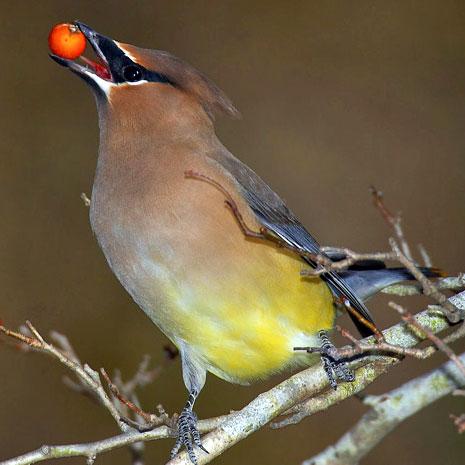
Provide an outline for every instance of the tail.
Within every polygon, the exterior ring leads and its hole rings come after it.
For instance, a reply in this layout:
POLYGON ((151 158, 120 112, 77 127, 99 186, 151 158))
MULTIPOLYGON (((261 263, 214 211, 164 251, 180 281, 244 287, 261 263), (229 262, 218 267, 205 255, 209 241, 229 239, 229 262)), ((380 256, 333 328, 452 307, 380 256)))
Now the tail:
MULTIPOLYGON (((355 269, 350 268, 346 271, 338 273, 344 282, 351 287, 362 301, 366 301, 371 297, 386 287, 404 281, 415 280, 414 276, 405 268, 380 268, 379 263, 378 266, 373 268, 367 268, 362 266, 355 269)), ((444 272, 437 268, 432 268, 420 267, 419 269, 426 277, 430 278, 445 277, 444 272)))

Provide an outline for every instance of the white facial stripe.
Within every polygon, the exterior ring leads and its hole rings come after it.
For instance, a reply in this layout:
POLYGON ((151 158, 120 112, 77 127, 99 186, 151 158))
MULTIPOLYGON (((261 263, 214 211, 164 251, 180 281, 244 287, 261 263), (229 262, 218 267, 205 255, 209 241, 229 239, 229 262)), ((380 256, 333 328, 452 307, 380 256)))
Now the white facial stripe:
POLYGON ((125 85, 136 86, 147 83, 149 82, 146 80, 139 80, 141 81, 131 82, 125 82, 117 85, 121 86, 125 85))
POLYGON ((89 71, 85 71, 85 74, 94 80, 94 81, 105 94, 109 98, 111 90, 117 87, 122 87, 126 85, 132 86, 136 86, 148 83, 148 80, 142 80, 135 82, 114 83, 101 78, 94 73, 89 71))
POLYGON ((131 60, 135 63, 137 63, 137 61, 135 57, 129 52, 124 48, 122 44, 116 41, 114 41, 114 42, 123 53, 131 60))
POLYGON ((101 78, 93 72, 87 70, 83 72, 96 82, 96 83, 99 87, 106 95, 108 98, 112 88, 116 86, 116 84, 114 83, 101 78))

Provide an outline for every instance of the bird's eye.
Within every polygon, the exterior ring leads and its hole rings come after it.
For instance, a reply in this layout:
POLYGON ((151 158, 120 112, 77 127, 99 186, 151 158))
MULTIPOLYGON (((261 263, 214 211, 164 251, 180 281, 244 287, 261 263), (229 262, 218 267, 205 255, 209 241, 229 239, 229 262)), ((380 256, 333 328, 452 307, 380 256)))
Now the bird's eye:
POLYGON ((142 79, 142 71, 139 66, 133 65, 127 65, 123 70, 123 77, 126 82, 134 82, 138 81, 142 79))

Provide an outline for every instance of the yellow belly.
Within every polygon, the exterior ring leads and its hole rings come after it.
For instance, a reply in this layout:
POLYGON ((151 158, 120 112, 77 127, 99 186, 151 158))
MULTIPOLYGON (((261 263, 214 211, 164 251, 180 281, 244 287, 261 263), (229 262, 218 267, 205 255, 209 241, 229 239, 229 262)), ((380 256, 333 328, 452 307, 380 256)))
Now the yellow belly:
POLYGON ((155 321, 177 344, 181 341, 189 346, 210 372, 231 382, 247 384, 257 379, 262 379, 289 367, 312 362, 308 355, 294 352, 294 346, 318 345, 317 332, 322 329, 331 329, 334 323, 335 313, 332 296, 326 284, 320 278, 304 279, 300 277, 303 261, 273 247, 258 246, 259 252, 244 263, 238 263, 236 271, 224 263, 225 272, 207 273, 202 269, 197 273, 195 269, 176 282, 165 282, 163 294, 168 295, 167 321, 155 321))

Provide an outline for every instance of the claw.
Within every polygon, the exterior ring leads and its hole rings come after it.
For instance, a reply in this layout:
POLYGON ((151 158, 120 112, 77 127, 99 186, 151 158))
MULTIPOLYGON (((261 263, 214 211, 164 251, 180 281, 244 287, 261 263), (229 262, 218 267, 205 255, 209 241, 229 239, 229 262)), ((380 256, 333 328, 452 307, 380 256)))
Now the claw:
POLYGON ((178 436, 175 444, 170 454, 171 459, 176 456, 182 446, 186 448, 190 461, 195 465, 198 463, 194 450, 194 445, 195 445, 207 454, 209 453, 202 444, 200 434, 196 426, 197 424, 197 416, 190 408, 186 407, 181 413, 178 420, 178 436))
POLYGON ((319 337, 321 341, 321 347, 294 347, 294 350, 304 350, 308 353, 319 353, 328 379, 331 386, 335 391, 337 388, 337 380, 341 380, 345 382, 353 382, 355 379, 355 374, 348 368, 346 361, 338 358, 335 353, 335 347, 329 339, 325 331, 321 330, 319 333, 319 337))
POLYGON ((337 380, 340 379, 345 382, 351 382, 355 380, 355 375, 348 367, 346 361, 335 358, 332 354, 335 348, 335 347, 329 339, 325 331, 319 331, 319 336, 322 343, 320 349, 321 359, 331 387, 335 390, 337 389, 337 380))
POLYGON ((331 387, 335 390, 337 389, 337 380, 335 374, 336 371, 334 365, 336 363, 332 360, 326 355, 322 353, 321 354, 321 359, 323 363, 323 366, 331 387))

